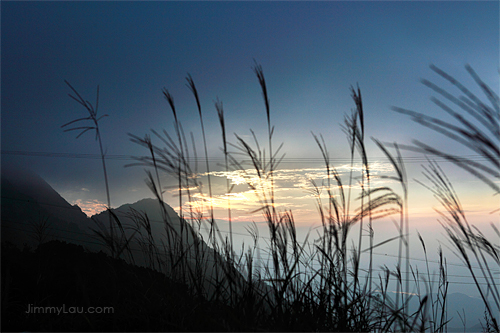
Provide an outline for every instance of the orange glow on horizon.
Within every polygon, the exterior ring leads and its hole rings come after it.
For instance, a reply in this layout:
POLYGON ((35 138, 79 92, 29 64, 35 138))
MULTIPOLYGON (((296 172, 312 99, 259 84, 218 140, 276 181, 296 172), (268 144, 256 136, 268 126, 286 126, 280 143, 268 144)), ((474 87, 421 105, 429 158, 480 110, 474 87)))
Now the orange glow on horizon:
POLYGON ((89 217, 100 213, 106 210, 107 208, 106 204, 102 203, 95 199, 93 200, 86 200, 78 199, 71 204, 76 205, 74 204, 78 205, 85 214, 89 217))

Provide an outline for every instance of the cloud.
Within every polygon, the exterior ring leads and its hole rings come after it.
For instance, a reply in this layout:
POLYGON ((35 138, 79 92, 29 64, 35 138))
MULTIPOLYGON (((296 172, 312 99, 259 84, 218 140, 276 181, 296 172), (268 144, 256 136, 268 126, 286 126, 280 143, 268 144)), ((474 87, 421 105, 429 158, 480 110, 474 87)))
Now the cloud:
MULTIPOLYGON (((194 208, 208 217, 210 205, 214 208, 215 218, 227 219, 228 204, 230 206, 233 221, 244 220, 262 220, 262 213, 259 209, 274 202, 274 206, 280 211, 292 211, 297 220, 300 224, 315 222, 318 218, 318 203, 326 209, 330 198, 335 198, 340 202, 342 190, 346 200, 350 199, 350 215, 355 214, 361 203, 359 199, 362 190, 361 185, 361 178, 362 164, 342 164, 335 169, 343 187, 338 186, 337 180, 331 172, 330 176, 324 167, 291 168, 274 170, 272 180, 269 174, 259 176, 256 170, 250 168, 241 170, 221 171, 211 171, 212 196, 210 198, 207 187, 191 188, 191 201, 184 200, 183 204, 186 209, 194 208), (228 194, 227 182, 231 188, 228 194), (274 194, 274 200, 270 199, 274 194)), ((402 195, 401 187, 397 181, 385 178, 382 176, 395 176, 393 166, 389 163, 375 162, 370 165, 370 185, 372 189, 384 186, 392 188, 397 194, 402 195)), ((411 192, 409 212, 415 217, 433 216, 435 212, 432 208, 434 203, 430 203, 422 198, 423 194, 418 190, 411 192)), ((477 206, 469 206, 463 208, 473 210, 471 214, 481 210, 482 204, 477 202, 477 206)), ((208 173, 199 174, 198 182, 207 184, 208 173)), ((169 202, 179 202, 174 197, 178 192, 174 183, 172 193, 172 200, 165 199, 169 202)), ((387 193, 379 191, 379 195, 387 193)))
MULTIPOLYGON (((330 178, 325 168, 291 168, 274 170, 272 178, 269 173, 259 175, 255 169, 246 169, 227 171, 214 171, 210 172, 212 183, 212 198, 200 191, 193 191, 190 202, 184 204, 200 210, 208 210, 210 204, 218 214, 227 211, 228 203, 234 212, 233 216, 236 221, 236 213, 244 213, 246 220, 265 204, 270 204, 274 200, 274 206, 281 210, 291 210, 301 216, 301 220, 315 218, 311 216, 311 212, 317 212, 317 198, 315 193, 319 194, 321 199, 327 199, 329 195, 326 186, 330 180, 331 190, 330 195, 336 198, 340 196, 336 180, 330 172, 330 178), (231 193, 228 193, 226 181, 231 187, 231 193)), ((347 164, 335 169, 342 180, 342 189, 346 192, 349 188, 355 191, 360 191, 359 178, 353 178, 349 186, 349 176, 358 174, 362 169, 362 164, 347 165, 347 164)), ((393 168, 389 163, 373 163, 370 171, 373 178, 372 186, 376 186, 379 181, 387 182, 387 179, 376 178, 376 176, 391 172, 393 168)), ((204 182, 209 173, 202 173, 199 178, 204 182)), ((357 192, 353 197, 357 197, 357 192)), ((261 215, 260 211, 257 216, 261 215)))
POLYGON ((91 216, 99 213, 106 210, 106 204, 103 203, 95 199, 91 200, 86 200, 78 199, 72 202, 74 206, 75 204, 79 206, 86 215, 90 217, 91 216))

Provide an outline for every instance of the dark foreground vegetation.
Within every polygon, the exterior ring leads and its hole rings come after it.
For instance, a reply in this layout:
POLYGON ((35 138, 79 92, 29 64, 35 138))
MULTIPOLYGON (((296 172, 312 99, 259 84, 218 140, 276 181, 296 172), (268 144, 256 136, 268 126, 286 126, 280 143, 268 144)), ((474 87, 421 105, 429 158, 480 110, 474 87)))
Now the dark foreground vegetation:
POLYGON ((7 242, 2 242, 2 331, 192 331, 259 331, 263 322, 249 321, 243 309, 236 307, 231 308, 220 302, 210 302, 190 291, 187 285, 174 281, 163 274, 151 269, 128 264, 123 259, 114 259, 102 252, 96 253, 86 252, 82 246, 55 240, 42 244, 36 249, 25 248, 21 250, 7 242), (57 308, 64 307, 59 315, 57 308))
MULTIPOLYGON (((469 73, 487 99, 483 101, 447 74, 434 67, 434 71, 460 92, 461 96, 456 97, 428 81, 423 81, 452 107, 435 98, 436 104, 457 122, 453 124, 412 111, 396 108, 417 122, 439 132, 484 158, 480 161, 447 154, 417 140, 411 147, 383 143, 373 139, 392 165, 394 172, 385 178, 398 182, 396 188, 385 186, 373 187, 369 158, 365 146, 364 108, 360 88, 351 88, 355 109, 345 116, 343 127, 350 145, 351 173, 345 180, 330 161, 327 144, 320 134, 312 134, 324 159, 325 182, 313 185, 322 227, 321 236, 306 244, 298 240, 293 212, 279 210, 275 203, 275 173, 282 157, 281 146, 273 141, 274 128, 266 83, 261 66, 256 65, 254 70, 262 90, 268 135, 262 144, 253 132, 253 143, 237 135, 234 143, 227 139, 222 101, 216 101, 215 106, 221 126, 221 141, 226 170, 242 170, 261 205, 260 210, 269 229, 268 254, 270 258, 263 269, 256 269, 255 262, 258 234, 250 229, 255 242, 238 255, 233 247, 230 195, 228 201, 229 236, 223 235, 218 228, 210 202, 213 195, 209 172, 207 194, 190 154, 195 143, 187 140, 172 97, 167 90, 162 91, 174 116, 174 131, 142 136, 131 135, 131 141, 144 147, 148 155, 136 158, 136 165, 147 168, 147 182, 164 214, 165 238, 159 241, 151 231, 151 222, 146 214, 133 211, 134 225, 124 225, 110 209, 106 223, 98 222, 94 231, 109 255, 87 253, 78 247, 58 242, 43 243, 35 252, 17 250, 4 243, 2 250, 2 282, 2 320, 6 330, 43 330, 260 331, 447 331, 448 320, 446 309, 448 286, 446 260, 441 254, 439 278, 436 284, 431 283, 430 272, 420 273, 410 264, 408 200, 407 178, 401 152, 403 148, 447 159, 480 179, 496 193, 500 192, 497 181, 500 176, 500 110, 499 97, 467 66, 469 73), (398 249, 398 260, 395 268, 384 267, 383 273, 374 275, 373 259, 374 239, 372 221, 391 215, 397 220, 399 236, 382 243, 393 242, 398 249), (54 316, 22 314, 26 303, 41 306, 84 306, 88 304, 114 307, 114 314, 54 316), (179 222, 175 228, 164 201, 162 180, 165 174, 178 180, 179 222), (136 259, 130 248, 137 243, 143 251, 148 269, 128 265, 136 259), (199 238, 201 227, 209 229, 208 240, 199 238), (418 298, 416 310, 409 307, 411 297, 418 298), (210 257, 206 249, 204 241, 216 253, 210 257), (197 199, 198 206, 184 205, 197 199), (352 236, 352 228, 358 228, 358 236, 352 236), (354 168, 356 160, 360 160, 361 168, 354 168)), ((430 159, 424 170, 425 184, 442 204, 441 222, 456 253, 469 270, 485 306, 483 330, 499 332, 498 315, 500 308, 500 294, 494 271, 500 267, 499 244, 470 225, 453 187, 437 163, 430 159), (479 276, 486 284, 478 283, 479 276)), ((109 200, 105 156, 102 150, 97 107, 82 98, 72 86, 73 96, 90 114, 67 125, 90 119, 91 125, 74 127, 67 130, 95 131, 101 150, 104 177, 109 200)), ((206 171, 210 171, 208 160, 202 108, 194 81, 188 75, 187 84, 195 98, 206 157, 206 171)), ((420 246, 427 255, 424 239, 420 238, 420 246)), ((492 225, 492 234, 500 236, 496 226, 492 225)), ((231 194, 232 186, 228 183, 226 192, 231 194)))

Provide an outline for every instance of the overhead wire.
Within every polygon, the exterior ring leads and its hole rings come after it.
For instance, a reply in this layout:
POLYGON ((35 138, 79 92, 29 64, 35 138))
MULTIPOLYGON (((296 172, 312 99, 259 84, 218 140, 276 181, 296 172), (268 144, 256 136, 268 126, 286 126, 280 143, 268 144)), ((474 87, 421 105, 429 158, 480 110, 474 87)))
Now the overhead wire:
MULTIPOLYGON (((102 155, 96 154, 66 153, 44 152, 16 151, 3 150, 0 152, 5 155, 28 156, 50 157, 61 158, 70 158, 93 159, 101 159, 102 155)), ((319 163, 325 161, 321 158, 284 158, 282 162, 293 163, 319 163)), ((111 160, 119 160, 134 161, 137 159, 129 155, 106 155, 105 158, 111 160)), ((420 163, 428 161, 422 157, 404 157, 403 160, 407 163, 420 163)), ((462 158, 477 161, 483 161, 488 160, 480 155, 463 155, 462 158)), ((331 162, 345 163, 350 162, 350 158, 330 158, 331 162)), ((46 203, 37 202, 39 204, 71 209, 76 209, 75 206, 68 207, 46 203)), ((411 260, 435 263, 439 264, 440 262, 418 258, 410 258, 411 260)), ((223 161, 223 158, 212 157, 208 159, 211 162, 219 162, 223 161)), ((206 158, 198 158, 190 157, 188 161, 206 161, 206 158)), ((377 255, 393 257, 398 257, 398 256, 385 253, 372 253, 377 255)), ((233 232, 233 234, 250 237, 251 235, 241 233, 233 232)), ((462 264, 447 263, 449 265, 464 267, 466 266, 462 264)), ((27 199, 10 198, 11 199, 29 202, 31 201, 27 199)), ((151 222, 160 223, 165 223, 162 221, 151 220, 151 222)), ((268 237, 259 237, 263 239, 271 239, 268 237)), ((314 245, 313 243, 307 242, 308 245, 314 245)), ((442 158, 443 162, 447 162, 447 160, 442 158)), ((225 231, 220 231, 223 233, 229 233, 225 231)))
MULTIPOLYGON (((99 159, 103 158, 100 154, 67 153, 51 152, 19 151, 17 150, 1 150, 1 154, 5 155, 22 156, 32 156, 45 157, 66 158, 95 159, 99 159)), ((323 163, 324 159, 320 157, 285 157, 281 161, 285 163, 323 163)), ((116 160, 135 161, 137 160, 135 156, 120 154, 106 154, 104 158, 108 160, 116 160)), ((426 158, 422 156, 414 156, 410 157, 401 157, 405 163, 420 163, 427 162, 426 158)), ((487 161, 489 160, 482 155, 476 154, 458 156, 461 158, 474 161, 487 161)), ((330 158, 330 162, 344 163, 348 163, 351 161, 351 157, 335 157, 330 158)), ((203 157, 193 157, 185 157, 186 161, 193 162, 203 162, 207 160, 207 158, 203 157)), ((209 157, 208 162, 224 162, 224 157, 209 157)), ((374 157, 370 160, 377 162, 386 161, 386 157, 374 157)), ((449 162, 446 158, 438 158, 437 161, 442 162, 449 162)))
MULTIPOLYGON (((80 239, 62 236, 57 236, 57 238, 90 244, 99 245, 103 245, 102 243, 94 241, 84 239, 80 239)), ((445 281, 451 284, 466 285, 491 285, 491 282, 477 282, 449 281, 445 281)), ((32 230, 28 230, 12 227, 14 226, 6 226, 9 228, 16 230, 30 233, 35 234, 36 232, 32 230)), ((253 267, 263 271, 269 267, 253 263, 253 267)), ((472 278, 469 276, 459 275, 453 274, 446 274, 447 277, 468 278, 472 278)), ((141 249, 131 248, 130 247, 130 251, 139 252, 144 254, 147 252, 141 249)), ((168 255, 168 252, 156 251, 152 251, 156 255, 168 255)), ((423 276, 431 275, 435 276, 440 274, 438 273, 425 273, 420 275, 423 276)), ((215 263, 218 261, 212 260, 214 259, 202 258, 206 262, 210 262, 215 263)), ((191 255, 186 257, 189 259, 196 259, 196 256, 191 255)), ((374 271, 386 272, 382 269, 371 269, 374 271)), ((89 236, 88 234, 68 231, 68 232, 80 234, 89 236)), ((475 278, 484 279, 488 279, 485 277, 478 276, 475 278)), ((401 279, 401 281, 406 281, 405 279, 401 279)), ((412 282, 415 280, 407 280, 412 282)), ((365 271, 365 270, 360 268, 360 270, 365 271)), ((432 282, 431 280, 426 282, 432 282)), ((498 285, 495 282, 494 285, 498 285)), ((359 276, 361 278, 363 277, 359 276)))

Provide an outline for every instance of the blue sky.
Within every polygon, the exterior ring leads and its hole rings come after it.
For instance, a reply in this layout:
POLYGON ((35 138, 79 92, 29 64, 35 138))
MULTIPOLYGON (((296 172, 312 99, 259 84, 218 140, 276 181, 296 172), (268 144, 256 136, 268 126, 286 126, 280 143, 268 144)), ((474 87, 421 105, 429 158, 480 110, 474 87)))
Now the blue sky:
MULTIPOLYGON (((348 144, 339 125, 354 106, 348 89, 359 84, 365 107, 367 136, 390 142, 409 143, 414 137, 454 152, 459 148, 440 136, 413 123, 409 118, 391 111, 391 105, 440 116, 439 109, 428 100, 433 93, 418 81, 423 77, 449 88, 429 67, 431 62, 470 86, 475 86, 463 67, 468 62, 493 90, 498 91, 499 45, 499 3, 495 1, 410 1, 249 2, 32 2, 2 1, 2 76, 1 127, 2 162, 29 165, 70 201, 87 207, 106 202, 99 159, 57 157, 53 154, 99 154, 99 149, 90 132, 75 140, 76 133, 64 133, 60 125, 86 115, 84 110, 66 95, 70 92, 63 80, 68 80, 83 96, 93 102, 98 84, 100 88, 100 114, 110 114, 101 123, 103 141, 109 155, 144 155, 147 151, 130 142, 127 133, 143 136, 151 129, 173 131, 173 118, 161 91, 165 86, 173 95, 186 133, 193 132, 198 151, 202 155, 201 137, 195 102, 185 83, 186 74, 191 73, 199 91, 207 129, 210 156, 220 156, 221 136, 213 100, 223 100, 228 134, 237 133, 248 138, 252 128, 263 141, 266 133, 265 111, 258 82, 252 70, 255 61, 262 65, 268 85, 276 142, 283 142, 287 158, 282 165, 290 177, 280 190, 297 189, 283 207, 295 210, 303 219, 315 212, 314 203, 296 203, 303 194, 304 167, 321 168, 316 162, 321 156, 310 131, 324 136, 332 156, 340 165, 348 156, 348 144), (40 152, 51 153, 52 157, 33 155, 40 152), (28 152, 24 156, 8 152, 28 152), (298 158, 309 163, 293 163, 298 158)), ((129 160, 109 159, 112 207, 152 195, 144 184, 145 175, 141 168, 122 168, 129 160)), ((487 187, 451 167, 448 176, 470 202, 471 212, 491 222, 490 208, 496 205, 487 187)), ((428 219, 436 202, 428 192, 411 180, 411 197, 415 214, 428 219)), ((416 162, 407 164, 410 179, 420 177, 422 156, 405 152, 406 157, 421 157, 416 162)), ((373 161, 383 163, 383 154, 368 141, 369 154, 373 161)))
MULTIPOLYGON (((187 132, 199 133, 194 100, 185 85, 186 73, 192 74, 199 91, 208 129, 211 155, 219 153, 220 135, 213 100, 218 97, 224 102, 228 132, 243 135, 265 129, 265 113, 257 80, 251 68, 255 60, 263 66, 268 85, 277 141, 283 141, 287 157, 320 157, 310 132, 324 135, 334 156, 346 157, 347 145, 339 125, 353 106, 348 87, 358 84, 362 91, 366 112, 367 134, 383 141, 407 142, 422 133, 434 140, 440 137, 417 126, 407 118, 391 111, 390 106, 394 105, 429 113, 435 112, 437 108, 428 101, 431 91, 418 82, 421 77, 442 82, 427 66, 433 63, 460 79, 470 80, 462 66, 469 62, 484 80, 498 90, 498 2, 136 2, 6 2, 2 3, 2 150, 65 153, 98 153, 90 134, 74 141, 71 133, 63 133, 59 126, 86 114, 67 94, 69 89, 62 80, 68 80, 86 98, 94 100, 96 86, 100 85, 100 111, 111 115, 102 122, 103 138, 109 154, 140 155, 141 150, 128 141, 127 132, 143 136, 151 127, 157 130, 171 126, 172 117, 160 90, 165 87, 171 91, 187 132)), ((37 160, 42 172, 53 179, 53 160, 37 160)), ((375 151, 372 156, 383 156, 375 151)))
MULTIPOLYGON (((276 142, 283 142, 287 158, 320 158, 310 131, 324 136, 334 157, 348 157, 348 146, 339 125, 353 107, 349 86, 359 84, 365 105, 367 135, 383 140, 405 143, 422 135, 439 145, 441 137, 414 124, 409 119, 390 110, 393 105, 437 115, 437 108, 429 102, 430 90, 418 82, 421 77, 443 83, 427 66, 432 63, 465 82, 471 82, 463 66, 469 62, 485 81, 498 90, 498 2, 346 2, 3 2, 2 10, 2 150, 36 152, 97 154, 98 149, 89 133, 75 141, 73 133, 63 133, 59 126, 84 115, 85 110, 67 96, 70 91, 63 81, 67 80, 86 98, 94 102, 96 86, 100 85, 100 111, 111 116, 102 120, 101 128, 105 146, 109 155, 137 155, 145 152, 128 141, 127 132, 142 136, 152 128, 172 130, 172 117, 161 91, 164 86, 173 94, 186 133, 193 132, 197 141, 201 140, 194 99, 185 85, 186 73, 192 74, 199 91, 207 128, 210 156, 220 154, 220 132, 213 101, 218 97, 224 102, 228 134, 250 135, 249 128, 265 135, 265 114, 259 85, 252 69, 255 60, 263 66, 270 94, 272 120, 276 127, 276 142)), ((95 161, 46 158, 24 158, 39 168, 41 173, 61 187, 71 179, 77 178, 88 183, 87 188, 99 188, 99 168, 91 168, 82 163, 95 161), (77 164, 72 167, 57 168, 64 163, 77 164)), ((117 170, 113 182, 120 183, 123 176, 131 179, 131 171, 117 170)), ((371 156, 377 158, 384 156, 373 148, 371 156)), ((127 198, 120 198, 116 204, 124 203, 127 198)))

